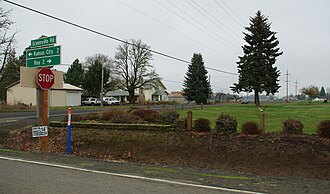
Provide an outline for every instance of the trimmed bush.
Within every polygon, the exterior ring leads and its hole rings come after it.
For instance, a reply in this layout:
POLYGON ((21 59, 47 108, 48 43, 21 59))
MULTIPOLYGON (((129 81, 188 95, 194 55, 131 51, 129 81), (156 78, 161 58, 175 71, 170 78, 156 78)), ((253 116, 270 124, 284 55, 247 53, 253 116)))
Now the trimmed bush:
POLYGON ((158 112, 154 110, 138 109, 133 111, 132 110, 131 114, 138 116, 138 117, 147 122, 151 123, 155 123, 159 116, 159 113, 158 112))
POLYGON ((200 118, 194 121, 194 131, 205 132, 210 132, 211 130, 210 124, 210 120, 205 118, 200 118))
POLYGON ((178 121, 179 117, 179 113, 173 110, 164 110, 166 111, 162 111, 159 116, 157 120, 157 123, 162 124, 174 125, 177 119, 178 121))
POLYGON ((321 121, 318 126, 317 128, 317 132, 320 137, 329 138, 330 138, 330 120, 323 120, 325 121, 321 121))
POLYGON ((226 135, 236 133, 237 131, 237 120, 235 118, 228 114, 221 113, 217 119, 216 122, 215 130, 218 132, 226 135))
POLYGON ((104 121, 106 121, 112 123, 116 123, 133 124, 139 124, 144 122, 137 116, 126 112, 126 111, 119 109, 111 109, 109 110, 101 113, 101 120, 104 121))
POLYGON ((187 128, 187 119, 185 116, 184 118, 180 118, 176 120, 174 124, 174 128, 177 130, 186 130, 187 128))
POLYGON ((126 116, 127 113, 123 110, 119 109, 109 109, 109 110, 102 112, 100 118, 103 121, 111 121, 115 116, 116 118, 116 115, 122 116, 126 116))
POLYGON ((100 119, 100 115, 97 113, 91 113, 89 114, 88 114, 84 116, 82 116, 82 120, 99 120, 100 119))
POLYGON ((245 122, 242 126, 241 132, 244 134, 252 135, 256 135, 261 134, 261 130, 259 129, 259 125, 255 122, 245 122))
POLYGON ((303 126, 302 122, 296 119, 289 118, 288 120, 287 118, 287 120, 283 122, 283 134, 288 135, 299 135, 303 134, 303 126))

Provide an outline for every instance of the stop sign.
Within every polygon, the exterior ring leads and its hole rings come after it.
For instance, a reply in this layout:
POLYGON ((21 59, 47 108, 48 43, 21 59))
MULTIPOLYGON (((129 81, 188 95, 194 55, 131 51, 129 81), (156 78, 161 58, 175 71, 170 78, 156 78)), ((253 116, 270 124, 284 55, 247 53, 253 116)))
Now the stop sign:
POLYGON ((55 76, 52 71, 48 68, 43 68, 41 69, 40 69, 37 75, 37 83, 40 87, 41 88, 45 90, 49 90, 53 85, 55 81, 55 76))

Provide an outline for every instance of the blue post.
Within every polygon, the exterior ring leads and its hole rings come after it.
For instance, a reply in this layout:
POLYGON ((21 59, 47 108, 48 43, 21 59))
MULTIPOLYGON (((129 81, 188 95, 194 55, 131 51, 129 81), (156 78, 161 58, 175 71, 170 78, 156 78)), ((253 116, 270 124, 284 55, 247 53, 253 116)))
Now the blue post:
POLYGON ((68 132, 67 147, 67 155, 70 155, 71 153, 71 107, 69 107, 68 110, 68 132))

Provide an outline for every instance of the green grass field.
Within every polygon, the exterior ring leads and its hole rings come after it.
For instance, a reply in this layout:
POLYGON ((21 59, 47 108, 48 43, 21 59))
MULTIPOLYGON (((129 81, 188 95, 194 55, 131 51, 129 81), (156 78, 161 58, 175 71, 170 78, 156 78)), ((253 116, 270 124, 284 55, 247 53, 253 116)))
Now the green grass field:
MULTIPOLYGON (((318 123, 323 120, 330 120, 330 103, 313 102, 310 106, 307 102, 298 102, 296 103, 289 103, 267 104, 262 104, 262 106, 267 106, 265 113, 265 118, 266 132, 278 132, 282 130, 283 122, 284 121, 289 118, 299 119, 304 125, 304 133, 311 134, 315 134, 318 123)), ((216 119, 222 112, 233 116, 237 119, 238 123, 238 130, 240 130, 242 124, 248 121, 256 121, 259 125, 260 117, 260 111, 256 108, 254 104, 223 104, 218 106, 205 108, 205 106, 203 110, 196 106, 195 110, 193 110, 193 119, 204 118, 208 118, 211 122, 211 127, 214 128, 216 119)), ((180 113, 181 116, 186 116, 186 112, 182 111, 180 113)))

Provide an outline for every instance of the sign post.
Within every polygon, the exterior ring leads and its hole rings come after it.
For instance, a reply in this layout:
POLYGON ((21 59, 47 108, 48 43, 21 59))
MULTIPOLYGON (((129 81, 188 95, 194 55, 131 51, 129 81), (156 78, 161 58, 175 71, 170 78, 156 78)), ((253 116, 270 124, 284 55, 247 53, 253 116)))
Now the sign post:
POLYGON ((71 153, 71 107, 69 107, 68 110, 68 133, 67 148, 67 155, 70 155, 71 153))
POLYGON ((49 37, 43 36, 35 40, 31 40, 31 45, 26 51, 26 67, 35 68, 43 67, 37 72, 37 78, 36 80, 37 84, 41 89, 41 119, 42 127, 46 127, 47 131, 47 136, 41 135, 41 146, 44 153, 48 151, 48 109, 48 90, 51 89, 55 82, 55 76, 53 72, 48 68, 43 68, 48 66, 59 65, 61 60, 61 46, 53 46, 56 44, 57 40, 56 36, 51 36, 49 37))

